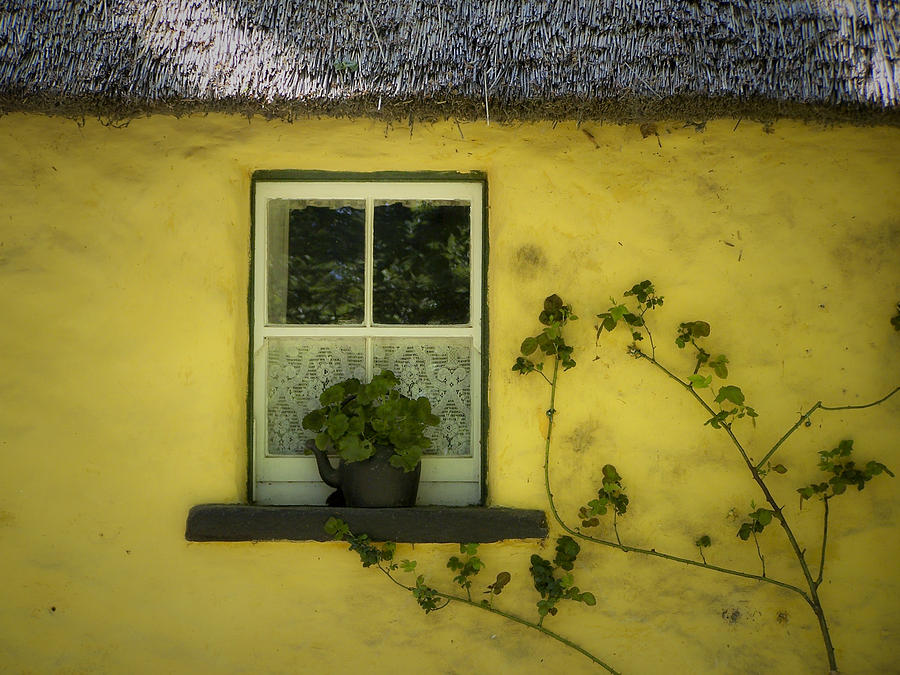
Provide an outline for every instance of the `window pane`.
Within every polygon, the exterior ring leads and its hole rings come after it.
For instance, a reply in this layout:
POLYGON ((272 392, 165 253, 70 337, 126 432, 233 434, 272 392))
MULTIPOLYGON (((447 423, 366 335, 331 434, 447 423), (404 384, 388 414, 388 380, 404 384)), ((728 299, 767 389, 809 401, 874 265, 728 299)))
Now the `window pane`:
POLYGON ((268 324, 361 324, 364 316, 364 287, 365 203, 361 201, 314 200, 269 200, 268 263, 268 324))
POLYGON ((313 433, 302 428, 302 420, 306 413, 319 406, 318 397, 325 388, 350 377, 365 381, 365 338, 334 338, 324 339, 302 338, 268 338, 267 343, 267 448, 270 455, 300 455, 306 440, 314 437, 313 433))
POLYGON ((389 324, 465 324, 469 322, 470 261, 469 250, 470 206, 468 202, 450 201, 380 201, 375 203, 374 222, 374 253, 373 318, 376 323, 389 324))
POLYGON ((466 338, 428 339, 411 339, 379 338, 374 340, 374 370, 377 372, 384 368, 392 370, 400 380, 402 393, 412 398, 427 397, 432 405, 432 411, 441 418, 440 425, 425 432, 434 445, 425 454, 451 456, 471 456, 471 340, 466 338))

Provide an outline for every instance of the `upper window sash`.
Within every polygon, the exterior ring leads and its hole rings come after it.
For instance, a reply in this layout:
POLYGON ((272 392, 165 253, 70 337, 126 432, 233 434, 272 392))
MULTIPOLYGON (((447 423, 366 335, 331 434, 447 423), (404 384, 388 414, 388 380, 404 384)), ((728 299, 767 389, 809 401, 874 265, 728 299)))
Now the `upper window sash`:
POLYGON ((479 332, 482 303, 481 273, 482 259, 482 182, 393 182, 389 183, 280 181, 256 183, 255 208, 256 233, 255 237, 256 263, 254 273, 254 332, 257 344, 266 336, 311 334, 351 334, 363 329, 368 334, 394 334, 394 329, 406 330, 415 329, 417 334, 470 334, 479 332), (277 324, 268 322, 269 271, 266 259, 269 248, 268 233, 268 207, 270 200, 317 200, 362 201, 366 202, 365 283, 365 314, 360 324, 277 324), (458 200, 469 203, 469 302, 468 321, 460 324, 431 324, 375 323, 373 315, 373 262, 374 204, 379 201, 397 202, 403 200, 428 201, 458 200), (462 333, 458 332, 460 328, 469 329, 462 333))

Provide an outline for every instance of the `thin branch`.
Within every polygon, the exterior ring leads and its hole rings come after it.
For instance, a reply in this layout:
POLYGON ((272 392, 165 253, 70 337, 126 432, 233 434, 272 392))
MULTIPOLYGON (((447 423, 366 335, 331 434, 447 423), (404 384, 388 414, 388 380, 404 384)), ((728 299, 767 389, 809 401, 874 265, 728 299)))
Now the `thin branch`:
POLYGON ((761 562, 762 568, 762 576, 766 577, 765 561, 764 557, 761 552, 756 531, 752 532, 758 556, 761 562))
POLYGON ((554 366, 551 384, 551 392, 548 419, 548 427, 545 445, 544 470, 545 478, 545 487, 550 507, 557 521, 562 522, 556 510, 553 495, 551 490, 549 472, 549 458, 552 434, 554 421, 555 399, 557 385, 560 357, 557 355, 554 360, 554 366))
POLYGON ((815 584, 817 588, 822 583, 825 563, 826 548, 828 529, 829 507, 828 501, 829 497, 823 497, 824 505, 823 530, 821 554, 818 575, 815 584))
POLYGON ((813 605, 807 592, 796 586, 773 578, 709 564, 705 562, 700 562, 651 549, 644 549, 594 537, 573 529, 563 522, 558 520, 562 528, 568 533, 583 540, 621 550, 626 553, 638 553, 730 575, 768 583, 796 593, 802 597, 808 604, 813 605))
MULTIPOLYGON (((808 595, 804 593, 818 620, 830 668, 836 672, 837 668, 832 641, 823 609, 817 593, 817 587, 796 537, 782 512, 782 508, 777 502, 756 467, 751 461, 746 451, 733 432, 730 424, 722 424, 721 427, 729 437, 750 471, 752 477, 759 487, 775 514, 792 548, 800 566, 809 590, 808 595)), ((715 414, 711 407, 697 393, 689 384, 676 376, 653 358, 648 356, 639 350, 634 350, 635 357, 646 359, 671 378, 683 386, 708 413, 715 414)))
POLYGON ((652 335, 651 331, 650 331, 648 326, 645 324, 645 328, 648 336, 651 348, 651 353, 655 358, 655 344, 652 335))
POLYGON ((900 390, 900 386, 898 386, 882 398, 870 403, 861 405, 856 405, 834 406, 836 407, 820 405, 823 410, 835 411, 839 410, 860 409, 876 406, 890 398, 900 390))
MULTIPOLYGON (((535 630, 577 651, 605 669, 612 675, 621 675, 620 673, 578 644, 542 626, 543 616, 537 624, 518 616, 493 607, 492 604, 482 604, 458 595, 443 592, 436 589, 432 589, 437 596, 444 598, 447 602, 437 609, 445 607, 453 601, 501 616, 519 624, 535 630)), ((408 586, 398 581, 379 562, 378 567, 394 584, 410 592, 414 591, 414 587, 408 586)))
POLYGON ((643 318, 649 308, 645 307, 643 311, 641 312, 640 317, 642 321, 642 327, 646 332, 650 343, 651 349, 651 353, 655 358, 655 344, 653 339, 652 334, 646 321, 643 321, 643 318))
POLYGON ((756 466, 758 471, 772 456, 794 431, 809 418, 816 409, 822 407, 821 401, 819 401, 800 417, 798 421, 785 433, 756 466))
POLYGON ((439 596, 454 600, 466 605, 487 611, 498 615, 527 627, 534 629, 551 638, 577 651, 602 667, 612 675, 621 675, 617 671, 597 657, 576 643, 536 623, 531 622, 516 615, 505 612, 491 606, 479 604, 473 601, 469 601, 464 598, 436 591, 439 596))
POLYGON ((763 458, 760 462, 755 465, 758 470, 769 460, 780 447, 796 430, 802 424, 809 419, 812 414, 818 409, 831 411, 846 410, 855 410, 869 408, 880 404, 887 400, 900 390, 900 385, 886 395, 879 399, 870 403, 859 405, 833 406, 824 406, 820 400, 806 412, 800 418, 781 438, 763 458))

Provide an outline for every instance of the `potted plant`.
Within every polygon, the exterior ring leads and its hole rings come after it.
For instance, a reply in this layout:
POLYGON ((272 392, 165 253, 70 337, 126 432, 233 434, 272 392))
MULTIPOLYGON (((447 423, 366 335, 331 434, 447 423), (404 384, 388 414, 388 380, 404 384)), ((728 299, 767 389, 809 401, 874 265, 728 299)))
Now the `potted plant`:
POLYGON ((315 455, 319 472, 325 483, 340 490, 347 506, 376 507, 409 506, 414 505, 421 471, 421 458, 424 450, 432 445, 424 434, 426 427, 438 425, 440 419, 433 414, 427 398, 410 399, 398 390, 399 381, 391 370, 383 370, 365 385, 354 377, 326 388, 319 397, 321 407, 306 414, 302 421, 303 428, 317 433, 315 440, 308 442, 307 447, 315 455), (328 453, 336 454, 340 460, 338 468, 333 467, 327 457, 328 453))

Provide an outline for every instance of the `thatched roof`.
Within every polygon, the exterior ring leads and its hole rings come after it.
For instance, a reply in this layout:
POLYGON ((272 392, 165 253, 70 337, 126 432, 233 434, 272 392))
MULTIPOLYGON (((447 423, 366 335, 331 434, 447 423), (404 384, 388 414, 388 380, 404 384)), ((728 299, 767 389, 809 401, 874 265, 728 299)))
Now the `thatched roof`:
POLYGON ((451 117, 640 120, 661 117, 707 118, 727 115, 824 117, 895 122, 900 118, 900 4, 895 0, 9 0, 0 0, 0 112, 19 110, 73 115, 98 114, 120 117, 149 112, 183 112, 219 110, 290 117, 300 114, 342 114, 416 118, 451 117))

